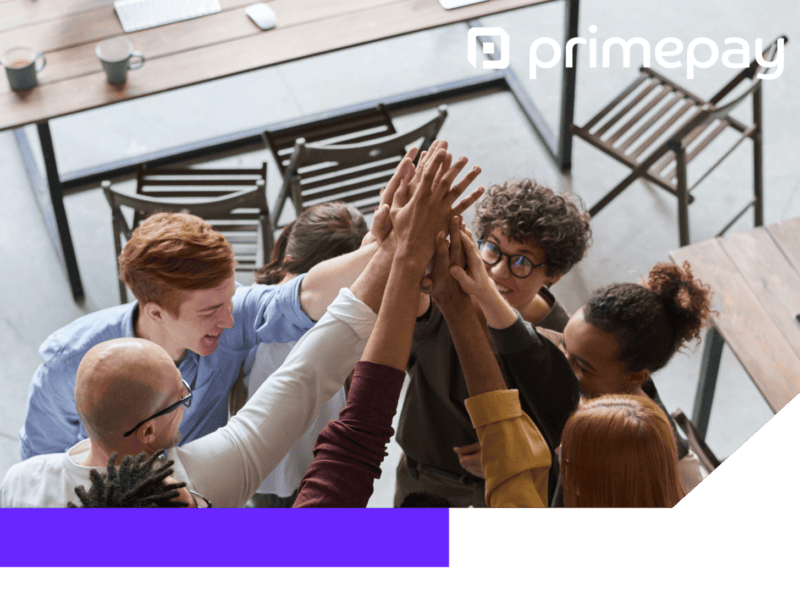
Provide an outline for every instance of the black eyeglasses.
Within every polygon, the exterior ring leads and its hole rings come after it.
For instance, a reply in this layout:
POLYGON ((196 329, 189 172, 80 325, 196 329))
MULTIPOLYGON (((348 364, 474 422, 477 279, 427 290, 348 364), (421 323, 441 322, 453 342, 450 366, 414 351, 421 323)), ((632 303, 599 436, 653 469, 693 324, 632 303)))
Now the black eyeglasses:
POLYGON ((188 383, 182 379, 182 383, 188 392, 188 394, 177 402, 171 405, 142 421, 129 431, 123 434, 123 437, 127 437, 134 433, 139 427, 148 421, 173 412, 183 405, 187 408, 191 407, 192 390, 188 383))
POLYGON ((520 254, 510 255, 504 254, 496 244, 487 240, 479 240, 477 242, 483 262, 492 267, 502 260, 503 256, 508 256, 508 267, 511 274, 517 278, 527 278, 533 271, 533 270, 546 265, 546 261, 535 265, 526 257, 520 254))

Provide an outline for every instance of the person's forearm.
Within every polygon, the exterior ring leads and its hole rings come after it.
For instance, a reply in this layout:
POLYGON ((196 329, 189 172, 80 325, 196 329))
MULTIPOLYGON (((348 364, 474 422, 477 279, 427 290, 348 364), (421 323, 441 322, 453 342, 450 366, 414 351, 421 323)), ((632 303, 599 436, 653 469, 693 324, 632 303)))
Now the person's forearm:
POLYGON ((440 307, 449 329, 462 367, 470 396, 474 396, 488 392, 503 389, 507 387, 494 354, 480 322, 470 302, 466 301, 454 306, 440 307))
POLYGON ((302 480, 294 507, 366 507, 373 490, 374 480, 381 476, 380 466, 386 454, 386 446, 394 433, 391 424, 397 409, 397 404, 405 376, 404 371, 362 361, 356 364, 352 388, 347 400, 347 405, 341 412, 339 419, 330 421, 320 433, 314 448, 314 459, 302 480))
POLYGON ((497 289, 492 286, 476 297, 477 300, 486 318, 488 326, 495 329, 504 329, 511 326, 516 320, 516 313, 506 302, 502 297, 497 289))
POLYGON ((541 434, 531 419, 522 411, 518 391, 505 391, 470 397, 466 402, 466 407, 481 444, 481 464, 486 477, 486 502, 488 507, 547 507, 548 489, 548 475, 551 464, 550 451, 541 434))
POLYGON ((300 304, 302 308, 311 319, 315 321, 320 319, 330 304, 337 296, 341 288, 350 287, 363 272, 379 247, 378 243, 373 243, 353 252, 322 262, 311 269, 303 280, 300 295, 300 304))
POLYGON ((377 249, 364 270, 350 287, 350 289, 356 297, 370 307, 376 314, 379 312, 394 256, 394 247, 389 244, 383 244, 377 249))
POLYGON ((578 382, 568 361, 559 348, 553 343, 537 333, 536 329, 520 317, 512 326, 501 330, 490 329, 494 346, 524 400, 552 449, 560 445, 561 433, 568 417, 577 407, 580 394, 578 382))
POLYGON ((413 328, 417 315, 419 295, 419 286, 427 261, 423 261, 399 249, 394 258, 375 328, 364 351, 363 360, 392 367, 403 371, 407 364, 413 336, 413 328))

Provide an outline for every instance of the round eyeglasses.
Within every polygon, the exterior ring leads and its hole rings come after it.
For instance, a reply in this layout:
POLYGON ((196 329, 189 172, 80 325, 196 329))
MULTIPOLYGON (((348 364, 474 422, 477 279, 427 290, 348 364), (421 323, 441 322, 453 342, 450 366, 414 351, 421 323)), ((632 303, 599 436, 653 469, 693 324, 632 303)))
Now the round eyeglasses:
POLYGON ((528 258, 523 255, 517 254, 512 255, 504 254, 496 244, 487 240, 478 240, 478 246, 483 262, 489 266, 493 266, 500 262, 504 256, 508 257, 508 267, 511 274, 518 279, 527 278, 536 269, 546 265, 546 261, 535 265, 528 258))

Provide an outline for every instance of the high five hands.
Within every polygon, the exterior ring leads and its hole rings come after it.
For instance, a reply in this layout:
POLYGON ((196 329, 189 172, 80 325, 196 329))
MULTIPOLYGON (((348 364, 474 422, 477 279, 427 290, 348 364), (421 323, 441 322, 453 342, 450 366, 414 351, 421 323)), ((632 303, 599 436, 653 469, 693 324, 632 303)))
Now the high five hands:
POLYGON ((468 163, 464 156, 454 162, 451 154, 446 151, 446 142, 436 140, 432 145, 431 149, 420 157, 419 165, 414 169, 409 155, 404 159, 383 194, 382 203, 389 206, 390 220, 399 245, 402 241, 406 249, 414 248, 416 255, 429 261, 434 254, 436 233, 446 229, 453 215, 458 215, 474 203, 484 191, 481 186, 453 206, 480 173, 480 168, 474 167, 457 183, 453 183, 468 163))
MULTIPOLYGON (((483 187, 478 188, 453 205, 481 172, 480 167, 474 167, 454 186, 455 179, 467 164, 467 158, 461 157, 454 165, 452 155, 447 152, 447 141, 435 140, 427 152, 423 152, 415 169, 413 161, 417 154, 417 148, 410 149, 396 170, 386 188, 382 190, 380 204, 376 210, 372 225, 364 243, 374 240, 383 241, 397 225, 394 219, 399 218, 402 223, 409 223, 411 211, 429 216, 431 225, 437 224, 438 230, 445 230, 451 217, 460 215, 476 201, 484 191, 483 187), (410 205, 411 209, 402 210, 410 205)), ((425 246, 433 256, 434 244, 432 236, 425 246)))

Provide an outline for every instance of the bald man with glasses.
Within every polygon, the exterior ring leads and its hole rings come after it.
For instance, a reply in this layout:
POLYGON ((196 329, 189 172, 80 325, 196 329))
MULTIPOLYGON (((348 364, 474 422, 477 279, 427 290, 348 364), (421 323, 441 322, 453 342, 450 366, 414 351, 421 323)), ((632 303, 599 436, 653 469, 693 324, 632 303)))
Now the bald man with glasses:
MULTIPOLYGON (((117 453, 117 466, 124 455, 161 454, 174 462, 174 477, 218 507, 241 507, 316 417, 320 404, 333 396, 358 360, 375 321, 375 312, 346 287, 316 326, 303 337, 283 364, 224 428, 178 447, 183 410, 190 405, 192 391, 168 353, 159 345, 140 338, 122 338, 99 343, 85 355, 78 368, 75 391, 76 409, 89 437, 62 453, 38 455, 11 467, 0 489, 0 507, 64 507, 69 502, 78 503, 75 486, 92 487, 91 470, 105 473, 112 454, 117 453)), ((366 295, 381 297, 385 279, 380 276, 366 286, 366 295)))

